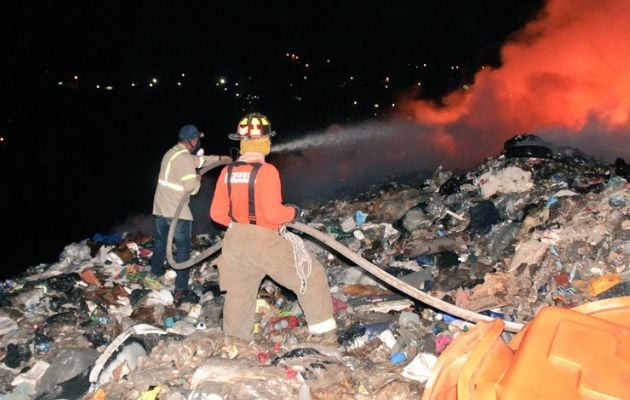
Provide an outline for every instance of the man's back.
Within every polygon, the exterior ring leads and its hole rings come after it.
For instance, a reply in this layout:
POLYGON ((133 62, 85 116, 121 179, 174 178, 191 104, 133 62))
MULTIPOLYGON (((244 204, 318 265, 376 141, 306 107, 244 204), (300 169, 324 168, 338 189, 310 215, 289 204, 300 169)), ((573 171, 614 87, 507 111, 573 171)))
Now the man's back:
POLYGON ((233 221, 245 224, 255 222, 256 225, 272 229, 279 229, 283 224, 292 220, 295 215, 295 208, 282 205, 281 183, 278 170, 272 165, 263 161, 259 162, 237 162, 230 166, 225 167, 218 178, 210 212, 211 219, 226 226, 233 221), (254 209, 252 210, 250 204, 253 193, 254 209), (254 184, 253 192, 249 185, 254 184))

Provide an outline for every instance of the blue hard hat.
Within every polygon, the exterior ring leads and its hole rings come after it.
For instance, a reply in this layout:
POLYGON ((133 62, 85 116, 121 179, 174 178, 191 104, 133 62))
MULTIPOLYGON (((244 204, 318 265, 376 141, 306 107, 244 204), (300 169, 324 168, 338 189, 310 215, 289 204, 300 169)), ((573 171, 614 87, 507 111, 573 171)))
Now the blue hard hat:
POLYGON ((187 124, 182 127, 179 131, 179 135, 178 135, 180 140, 192 140, 196 138, 204 137, 203 133, 198 130, 196 126, 191 124, 187 124))

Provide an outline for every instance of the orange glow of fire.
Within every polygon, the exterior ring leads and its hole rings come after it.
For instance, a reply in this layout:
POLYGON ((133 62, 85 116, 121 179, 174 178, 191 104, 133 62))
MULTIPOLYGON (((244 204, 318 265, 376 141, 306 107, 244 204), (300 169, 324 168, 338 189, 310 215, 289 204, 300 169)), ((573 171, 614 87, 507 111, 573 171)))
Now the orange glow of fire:
POLYGON ((519 133, 559 128, 568 135, 581 135, 595 121, 599 130, 595 133, 603 140, 613 138, 621 142, 628 137, 630 130, 630 32, 627 25, 630 20, 630 3, 626 0, 549 0, 537 19, 529 23, 501 49, 502 66, 496 69, 484 68, 477 73, 470 89, 455 92, 444 98, 441 107, 426 101, 403 99, 402 114, 434 129, 433 146, 451 159, 464 151, 476 153, 470 159, 486 156, 500 149, 505 140, 519 133))

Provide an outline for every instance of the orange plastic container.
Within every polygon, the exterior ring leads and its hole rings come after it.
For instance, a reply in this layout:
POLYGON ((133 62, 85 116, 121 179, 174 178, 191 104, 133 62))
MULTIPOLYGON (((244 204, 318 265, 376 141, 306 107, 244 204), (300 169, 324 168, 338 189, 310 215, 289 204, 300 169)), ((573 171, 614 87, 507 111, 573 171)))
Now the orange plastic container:
POLYGON ((630 296, 590 303, 571 309, 552 307, 545 308, 507 345, 500 337, 504 323, 500 320, 479 323, 467 333, 459 336, 453 341, 439 359, 423 395, 423 400, 451 399, 455 400, 528 399, 595 399, 599 400, 630 399, 630 296))

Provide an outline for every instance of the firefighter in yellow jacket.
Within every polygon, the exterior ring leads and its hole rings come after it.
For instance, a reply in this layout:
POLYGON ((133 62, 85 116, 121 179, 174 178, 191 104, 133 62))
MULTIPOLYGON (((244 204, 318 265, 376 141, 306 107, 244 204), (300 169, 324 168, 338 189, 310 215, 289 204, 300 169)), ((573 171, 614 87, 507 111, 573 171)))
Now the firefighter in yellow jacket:
POLYGON ((257 293, 262 280, 267 275, 281 285, 295 292, 312 335, 321 335, 336 330, 336 323, 333 317, 331 295, 324 269, 314 256, 307 252, 300 237, 285 230, 283 226, 297 217, 300 212, 299 207, 282 204, 281 184, 278 169, 265 161, 265 156, 270 153, 272 132, 269 120, 263 115, 255 113, 247 115, 239 122, 236 133, 228 135, 230 139, 240 140, 240 156, 237 161, 224 167, 217 181, 210 212, 211 219, 228 227, 222 245, 222 255, 218 261, 220 288, 225 291, 224 318, 223 326, 225 334, 248 340, 252 339, 257 293))
MULTIPOLYGON (((177 144, 166 152, 163 157, 153 203, 153 214, 155 218, 156 234, 153 255, 151 261, 151 273, 157 276, 161 276, 165 273, 164 263, 166 255, 167 238, 170 225, 178 205, 185 194, 196 195, 200 187, 200 177, 197 173, 197 169, 228 156, 203 156, 201 145, 202 134, 195 125, 185 125, 180 129, 177 144)), ((174 243, 176 247, 175 262, 181 263, 189 259, 192 245, 192 224, 193 216, 187 203, 182 210, 174 234, 174 243)), ((176 297, 188 288, 189 270, 178 270, 175 282, 175 293, 176 297)))

